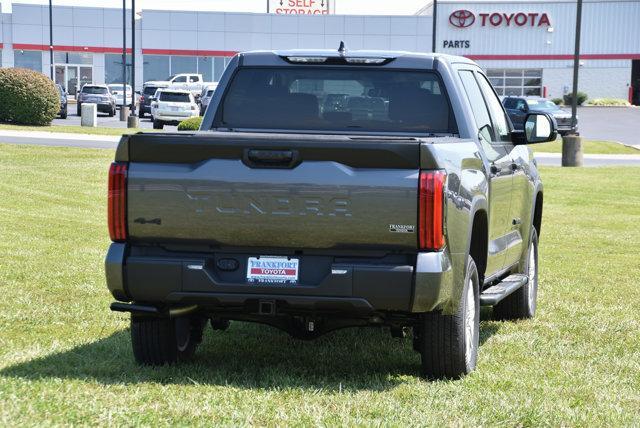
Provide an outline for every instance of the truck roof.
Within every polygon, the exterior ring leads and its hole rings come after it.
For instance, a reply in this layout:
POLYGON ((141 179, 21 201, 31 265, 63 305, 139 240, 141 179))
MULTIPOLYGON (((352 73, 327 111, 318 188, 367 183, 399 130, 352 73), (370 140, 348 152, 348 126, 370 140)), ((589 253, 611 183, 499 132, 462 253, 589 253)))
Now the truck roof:
POLYGON ((276 65, 281 59, 298 58, 327 58, 331 59, 344 58, 348 59, 359 58, 372 59, 393 60, 394 67, 407 68, 432 68, 434 60, 452 63, 464 63, 478 65, 471 60, 461 56, 457 56, 438 53, 426 53, 403 51, 381 50, 347 50, 315 49, 311 50, 307 49, 293 49, 289 50, 280 50, 268 51, 264 50, 256 51, 249 51, 240 53, 243 59, 243 64, 248 65, 276 65))

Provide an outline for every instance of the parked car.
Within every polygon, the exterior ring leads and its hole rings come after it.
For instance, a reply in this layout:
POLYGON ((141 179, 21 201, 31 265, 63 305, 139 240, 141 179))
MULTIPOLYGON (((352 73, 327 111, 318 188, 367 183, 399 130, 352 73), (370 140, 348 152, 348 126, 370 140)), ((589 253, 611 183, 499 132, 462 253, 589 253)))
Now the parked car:
POLYGON ((204 115, 207 107, 217 87, 217 82, 206 86, 203 90, 199 98, 200 112, 200 116, 204 115))
MULTIPOLYGON (((527 115, 531 113, 547 113, 553 116, 556 121, 559 134, 564 135, 571 131, 571 113, 564 110, 550 100, 544 98, 532 96, 520 97, 506 96, 502 101, 505 108, 515 128, 522 131, 527 115)), ((577 124, 577 116, 576 118, 576 126, 577 124)))
POLYGON ((186 73, 181 74, 177 74, 169 77, 164 81, 152 81, 146 82, 147 84, 158 85, 165 85, 173 89, 187 90, 192 93, 195 97, 200 95, 204 87, 213 84, 213 82, 204 82, 202 74, 186 73))
POLYGON ((68 105, 67 94, 63 87, 59 84, 55 84, 57 90, 59 95, 60 105, 60 109, 58 114, 62 119, 66 119, 68 115, 68 105))
MULTIPOLYGON (((108 87, 111 94, 115 97, 116 103, 116 107, 119 108, 122 106, 124 91, 124 85, 121 83, 117 83, 113 84, 109 84, 108 87)), ((126 99, 125 104, 129 106, 131 105, 132 99, 133 90, 130 85, 126 85, 126 99)), ((137 101, 137 95, 136 98, 137 101)))
MULTIPOLYGON (((242 53, 232 59, 220 82, 221 97, 216 97, 205 113, 200 130, 209 132, 128 135, 122 137, 109 173, 108 206, 111 243, 106 259, 106 284, 116 300, 110 309, 130 313, 133 354, 138 363, 156 365, 177 362, 194 354, 208 320, 215 330, 226 329, 230 320, 258 322, 277 327, 299 338, 312 339, 333 330, 353 326, 386 326, 396 338, 413 331, 413 346, 422 356, 422 373, 429 378, 457 378, 474 370, 478 354, 480 305, 493 306, 493 315, 501 319, 531 318, 535 315, 538 284, 538 241, 542 220, 543 187, 529 144, 555 140, 555 123, 549 113, 528 113, 523 131, 512 129, 508 117, 482 69, 469 59, 447 55, 381 51, 291 51, 242 53), (326 99, 333 108, 323 112, 326 99)), ((176 92, 161 89, 161 99, 176 92)))
POLYGON ((179 90, 168 88, 158 89, 151 104, 151 113, 154 129, 163 129, 165 124, 171 124, 176 125, 181 121, 190 117, 199 116, 199 108, 195 101, 193 94, 185 90, 179 90))
POLYGON ((169 87, 168 83, 157 82, 157 83, 148 82, 143 85, 143 90, 141 95, 139 99, 139 114, 142 119, 147 114, 151 114, 151 104, 158 89, 169 87))
POLYGON ((106 85, 94 84, 85 84, 77 96, 77 115, 81 116, 81 107, 82 103, 93 103, 97 105, 97 111, 99 112, 106 113, 113 118, 116 112, 116 98, 110 93, 109 89, 106 85))

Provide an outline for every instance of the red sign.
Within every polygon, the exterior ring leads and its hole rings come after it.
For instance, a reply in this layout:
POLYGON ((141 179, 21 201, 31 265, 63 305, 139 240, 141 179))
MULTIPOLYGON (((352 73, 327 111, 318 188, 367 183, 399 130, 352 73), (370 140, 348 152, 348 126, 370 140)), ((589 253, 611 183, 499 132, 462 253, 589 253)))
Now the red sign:
POLYGON ((449 18, 449 22, 454 26, 459 28, 463 28, 467 27, 471 25, 475 22, 475 15, 471 11, 465 10, 459 10, 452 12, 449 18))
POLYGON ((312 15, 329 14, 329 0, 271 0, 269 10, 270 13, 281 14, 301 14, 312 15))
MULTIPOLYGON (((497 12, 491 13, 479 13, 479 25, 483 27, 491 26, 494 27, 506 26, 523 27, 542 27, 544 26, 549 27, 551 24, 547 13, 527 12, 517 12, 513 13, 497 12)), ((450 24, 458 28, 465 28, 473 25, 476 21, 476 17, 471 11, 465 10, 456 10, 450 14, 449 19, 450 24)))

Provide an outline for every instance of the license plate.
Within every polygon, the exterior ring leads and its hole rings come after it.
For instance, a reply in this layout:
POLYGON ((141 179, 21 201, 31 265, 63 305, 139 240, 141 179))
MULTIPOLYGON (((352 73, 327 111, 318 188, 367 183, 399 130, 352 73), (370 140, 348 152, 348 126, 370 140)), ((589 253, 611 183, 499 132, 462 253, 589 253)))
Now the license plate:
POLYGON ((290 259, 286 257, 262 256, 258 257, 251 257, 248 259, 247 276, 247 281, 251 283, 259 283, 292 284, 296 283, 298 279, 299 263, 299 259, 290 259))
POLYGON ((179 111, 180 109, 179 107, 175 107, 174 106, 170 107, 170 110, 173 111, 179 111))

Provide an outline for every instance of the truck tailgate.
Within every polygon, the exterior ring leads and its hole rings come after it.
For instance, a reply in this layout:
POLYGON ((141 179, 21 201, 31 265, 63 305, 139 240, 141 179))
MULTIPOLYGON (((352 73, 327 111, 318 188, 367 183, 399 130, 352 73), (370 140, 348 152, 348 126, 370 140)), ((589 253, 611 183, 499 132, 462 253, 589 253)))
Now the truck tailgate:
POLYGON ((409 249, 416 249, 417 243, 419 141, 414 139, 372 138, 353 138, 338 136, 275 134, 247 134, 215 132, 192 135, 133 135, 119 147, 118 157, 129 162, 128 185, 128 225, 130 240, 160 242, 200 242, 222 247, 409 249))

